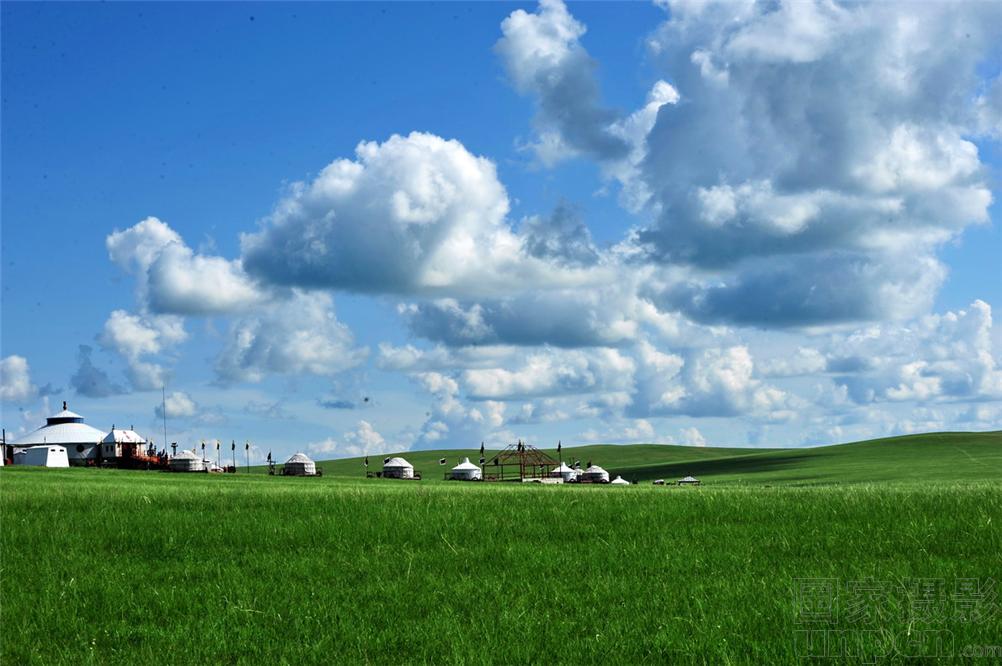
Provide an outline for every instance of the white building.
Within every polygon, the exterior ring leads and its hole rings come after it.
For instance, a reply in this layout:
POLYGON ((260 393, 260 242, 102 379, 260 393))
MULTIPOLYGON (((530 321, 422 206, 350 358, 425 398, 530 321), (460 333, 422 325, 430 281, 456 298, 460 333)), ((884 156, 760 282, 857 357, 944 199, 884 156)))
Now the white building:
POLYGON ((575 470, 567 465, 562 461, 559 466, 551 471, 548 476, 551 478, 559 478, 566 482, 573 482, 577 480, 577 474, 575 470))
POLYGON ((102 439, 100 452, 103 459, 114 459, 123 457, 126 448, 131 448, 133 452, 144 453, 148 445, 147 441, 132 429, 113 429, 102 439))
POLYGON ((414 479, 414 469, 412 465, 404 459, 400 457, 392 457, 384 463, 382 475, 385 478, 414 479))
POLYGON ((464 458, 461 463, 452 468, 450 472, 450 478, 454 480, 465 480, 469 481, 480 480, 482 477, 482 471, 478 466, 470 462, 469 458, 464 458))
POLYGON ((630 485, 630 482, 624 479, 620 476, 618 476, 611 481, 611 485, 630 485))
POLYGON ((315 462, 303 453, 297 452, 286 461, 283 468, 282 475, 307 476, 315 476, 317 472, 315 462))
POLYGON ((93 464, 97 461, 100 441, 104 438, 105 433, 84 423, 84 417, 68 410, 65 402, 63 402, 63 411, 47 418, 45 425, 9 443, 16 448, 51 445, 64 447, 70 464, 77 465, 93 464))
POLYGON ((69 461, 66 448, 62 446, 46 445, 21 448, 14 453, 14 465, 37 466, 59 468, 65 468, 69 467, 69 461))
POLYGON ((678 481, 678 485, 700 485, 700 481, 696 478, 691 476, 686 476, 678 481))
POLYGON ((579 479, 583 482, 600 483, 609 483, 610 480, 608 472, 599 466, 593 465, 586 469, 579 479))
POLYGON ((205 462, 193 451, 184 450, 179 453, 170 459, 169 464, 171 471, 180 472, 205 472, 205 462))

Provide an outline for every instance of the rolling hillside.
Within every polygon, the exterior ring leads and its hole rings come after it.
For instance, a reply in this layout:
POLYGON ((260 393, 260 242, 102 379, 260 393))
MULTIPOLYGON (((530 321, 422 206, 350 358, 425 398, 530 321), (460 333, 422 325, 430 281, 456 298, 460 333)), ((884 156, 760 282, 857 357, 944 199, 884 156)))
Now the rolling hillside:
MULTIPOLYGON (((797 449, 764 449, 693 447, 645 444, 629 445, 594 445, 564 448, 562 458, 570 463, 579 459, 583 465, 590 461, 633 481, 648 481, 659 478, 674 479, 691 474, 706 482, 740 485, 782 484, 786 485, 845 484, 895 481, 926 482, 1002 480, 1002 431, 978 433, 934 433, 886 438, 839 445, 797 449)), ((479 450, 414 451, 402 453, 428 481, 441 481, 445 472, 465 456, 476 462, 479 450), (445 457, 448 465, 439 465, 438 460, 445 457)), ((326 475, 359 477, 365 473, 361 457, 318 462, 326 475)), ((369 469, 381 469, 382 455, 372 455, 369 469)), ((557 451, 550 449, 546 452, 555 457, 557 451)))

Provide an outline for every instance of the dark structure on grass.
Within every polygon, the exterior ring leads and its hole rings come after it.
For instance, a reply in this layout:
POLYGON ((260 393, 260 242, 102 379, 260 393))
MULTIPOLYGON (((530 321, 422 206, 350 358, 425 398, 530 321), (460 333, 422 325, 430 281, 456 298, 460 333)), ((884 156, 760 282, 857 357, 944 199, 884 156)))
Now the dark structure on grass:
POLYGON ((542 451, 532 446, 519 441, 518 443, 509 445, 486 462, 483 469, 484 481, 521 481, 547 478, 552 470, 558 466, 558 462, 542 451))

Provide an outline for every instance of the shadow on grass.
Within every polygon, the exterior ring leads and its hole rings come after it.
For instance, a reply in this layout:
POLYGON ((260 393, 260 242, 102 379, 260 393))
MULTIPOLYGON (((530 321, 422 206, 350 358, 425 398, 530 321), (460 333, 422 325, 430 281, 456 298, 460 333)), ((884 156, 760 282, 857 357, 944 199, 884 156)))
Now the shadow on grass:
MULTIPOLYGON (((610 469, 610 473, 614 475, 618 474, 629 480, 644 481, 661 478, 671 481, 690 475, 698 478, 728 475, 753 475, 794 469, 801 466, 810 464, 810 459, 799 452, 785 455, 772 455, 742 456, 647 466, 615 468, 610 469)), ((773 479, 763 479, 764 482, 773 479)))

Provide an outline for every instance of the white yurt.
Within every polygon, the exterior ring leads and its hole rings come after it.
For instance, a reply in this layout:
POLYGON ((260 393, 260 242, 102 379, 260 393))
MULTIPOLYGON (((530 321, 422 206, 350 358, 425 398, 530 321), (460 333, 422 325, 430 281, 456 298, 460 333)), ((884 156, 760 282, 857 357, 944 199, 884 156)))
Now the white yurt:
POLYGON ((84 417, 68 410, 66 402, 63 402, 63 410, 56 414, 47 418, 45 425, 9 443, 17 448, 52 445, 64 447, 70 464, 75 465, 84 465, 97 460, 99 444, 104 437, 105 433, 84 423, 84 417))
POLYGON ((177 472, 205 472, 205 465, 202 459, 193 451, 183 450, 171 458, 169 462, 170 470, 177 472))
POLYGON ((117 429, 113 426, 112 430, 107 434, 101 442, 100 454, 103 459, 113 459, 123 457, 126 448, 130 448, 135 452, 144 452, 148 445, 147 441, 132 429, 117 429))
POLYGON ((580 478, 581 481, 595 483, 609 483, 610 479, 608 472, 599 466, 593 465, 586 469, 580 478))
POLYGON ((465 480, 469 481, 480 480, 482 477, 482 471, 478 466, 470 462, 469 458, 467 457, 451 469, 450 474, 450 478, 454 480, 465 480))
POLYGON ((313 476, 317 473, 315 462, 303 453, 297 452, 286 461, 283 468, 283 475, 306 476, 313 476))
POLYGON ((577 480, 577 475, 574 469, 570 467, 563 462, 561 462, 559 466, 552 470, 549 474, 549 478, 559 478, 566 482, 572 482, 577 480))
POLYGON ((16 451, 14 457, 14 465, 36 466, 59 468, 65 468, 69 467, 69 461, 66 448, 62 446, 45 445, 22 448, 16 451))
POLYGON ((414 479, 414 469, 412 465, 404 459, 400 457, 393 457, 384 463, 383 467, 382 476, 385 478, 414 479))
POLYGON ((630 485, 630 482, 624 479, 620 476, 618 476, 611 481, 611 485, 630 485))
POLYGON ((696 478, 691 476, 686 476, 678 481, 678 485, 700 485, 700 481, 696 478))

